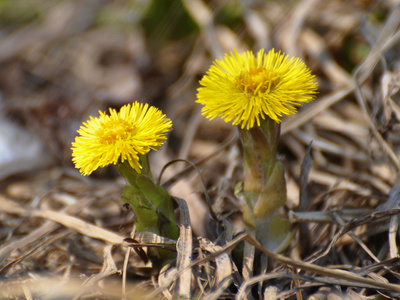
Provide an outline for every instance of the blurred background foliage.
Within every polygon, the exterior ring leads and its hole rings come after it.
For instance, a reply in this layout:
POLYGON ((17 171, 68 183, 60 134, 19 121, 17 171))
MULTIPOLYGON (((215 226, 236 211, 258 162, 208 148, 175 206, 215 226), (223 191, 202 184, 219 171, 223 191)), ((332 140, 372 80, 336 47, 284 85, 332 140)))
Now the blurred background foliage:
MULTIPOLYGON (((287 26, 294 20, 289 17, 303 1, 196 1, 166 0, 110 1, 92 0, 86 1, 0 0, 0 89, 3 113, 38 132, 59 162, 70 165, 69 147, 79 123, 97 112, 111 106, 118 106, 136 99, 158 105, 167 109, 170 114, 187 118, 194 105, 197 82, 214 59, 235 48, 242 50, 274 47, 286 51, 296 52, 291 54, 309 57, 311 52, 305 53, 304 46, 298 46, 296 51, 285 48, 294 42, 287 41, 287 26)), ((390 8, 389 1, 376 2, 372 1, 318 1, 314 3, 320 14, 309 14, 304 20, 304 27, 310 28, 327 43, 335 60, 343 66, 343 71, 350 73, 366 56, 369 50, 368 43, 354 25, 371 23, 371 28, 379 28, 390 8), (323 15, 336 15, 341 21, 336 24, 326 19, 323 15)), ((311 66, 317 74, 321 75, 318 66, 311 61, 311 66)), ((322 81, 321 90, 323 94, 326 86, 322 81)))

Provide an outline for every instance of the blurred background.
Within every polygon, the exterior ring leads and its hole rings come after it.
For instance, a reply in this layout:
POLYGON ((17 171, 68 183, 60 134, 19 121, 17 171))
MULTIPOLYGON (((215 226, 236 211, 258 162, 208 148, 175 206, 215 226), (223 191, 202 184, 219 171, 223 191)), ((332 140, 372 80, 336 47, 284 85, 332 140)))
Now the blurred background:
POLYGON ((349 1, 288 1, 201 1, 197 0, 113 1, 90 0, 86 1, 0 0, 0 112, 2 116, 1 133, 0 176, 50 165, 72 167, 70 146, 82 121, 97 115, 99 110, 107 111, 109 107, 117 108, 136 99, 160 107, 174 121, 174 129, 168 142, 174 156, 184 157, 205 155, 214 142, 220 142, 232 128, 218 121, 202 126, 206 121, 199 117, 199 105, 195 104, 198 81, 215 59, 234 49, 240 51, 276 48, 290 55, 302 57, 317 76, 320 86, 320 96, 348 85, 351 72, 366 57, 370 48, 369 37, 379 31, 395 2, 359 0, 349 1), (202 142, 200 148, 188 145, 181 149, 189 120, 193 120, 190 133, 202 142), (10 134, 10 130, 15 130, 16 134, 10 134))

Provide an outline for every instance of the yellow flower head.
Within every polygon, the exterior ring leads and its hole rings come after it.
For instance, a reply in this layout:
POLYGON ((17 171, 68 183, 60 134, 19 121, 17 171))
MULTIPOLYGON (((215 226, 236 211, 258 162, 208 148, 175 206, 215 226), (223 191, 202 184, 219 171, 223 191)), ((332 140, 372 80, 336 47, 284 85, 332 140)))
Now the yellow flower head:
POLYGON ((111 164, 115 164, 120 160, 121 162, 128 161, 131 167, 140 173, 141 166, 139 162, 139 155, 143 155, 147 153, 152 149, 156 150, 163 144, 166 139, 166 133, 172 128, 172 122, 158 109, 147 104, 136 102, 122 107, 119 112, 110 108, 110 116, 100 111, 100 116, 97 118, 90 117, 89 121, 83 123, 78 132, 79 135, 72 144, 72 159, 76 167, 84 175, 89 175, 98 168, 111 164))
POLYGON ((197 102, 204 105, 202 114, 211 119, 220 116, 227 122, 234 120, 232 124, 250 129, 256 124, 260 127, 260 118, 265 119, 265 115, 279 123, 283 115, 291 115, 297 112, 296 107, 313 100, 317 90, 317 84, 310 70, 300 58, 290 58, 286 55, 273 49, 266 55, 263 49, 258 52, 256 58, 250 50, 240 55, 235 50, 220 60, 216 60, 207 73, 200 82, 201 87, 198 89, 197 102))

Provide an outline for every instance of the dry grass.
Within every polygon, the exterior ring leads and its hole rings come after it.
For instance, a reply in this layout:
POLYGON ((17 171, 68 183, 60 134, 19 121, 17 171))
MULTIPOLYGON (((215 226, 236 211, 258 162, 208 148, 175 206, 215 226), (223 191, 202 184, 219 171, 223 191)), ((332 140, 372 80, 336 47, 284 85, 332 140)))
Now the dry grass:
POLYGON ((268 299, 383 299, 400 297, 398 240, 400 188, 398 177, 400 170, 400 100, 398 92, 400 85, 400 7, 395 0, 369 1, 312 0, 294 1, 206 1, 196 0, 168 1, 168 5, 147 10, 146 1, 20 1, 14 8, 11 1, 0 2, 0 82, 2 123, 0 129, 2 134, 0 160, 0 299, 141 299, 163 297, 169 298, 248 299, 264 297, 268 299), (299 230, 290 248, 284 254, 265 253, 271 258, 268 273, 243 279, 241 267, 233 263, 233 255, 242 240, 259 246, 251 237, 240 234, 242 227, 238 204, 233 193, 234 186, 241 180, 241 150, 233 127, 219 120, 209 122, 200 115, 200 107, 194 103, 198 81, 215 58, 228 51, 273 47, 303 58, 318 77, 320 89, 317 100, 283 122, 280 152, 285 165, 288 188, 287 216, 299 230), (158 106, 173 120, 174 128, 167 146, 161 151, 152 154, 153 172, 158 175, 164 165, 176 158, 188 160, 196 164, 197 170, 187 163, 175 162, 166 169, 161 180, 178 200, 181 222, 179 243, 157 239, 153 236, 132 236, 133 215, 121 207, 120 196, 124 183, 112 168, 106 168, 87 178, 80 177, 70 162, 70 144, 80 123, 99 110, 116 107, 136 99, 158 106), (178 263, 164 266, 160 271, 141 259, 140 250, 129 238, 134 238, 143 244, 176 248, 178 263), (10 124, 20 124, 14 134, 8 134, 10 124), (24 144, 17 139, 20 135, 33 139, 24 144), (266 289, 259 294, 257 286, 261 281, 266 289))

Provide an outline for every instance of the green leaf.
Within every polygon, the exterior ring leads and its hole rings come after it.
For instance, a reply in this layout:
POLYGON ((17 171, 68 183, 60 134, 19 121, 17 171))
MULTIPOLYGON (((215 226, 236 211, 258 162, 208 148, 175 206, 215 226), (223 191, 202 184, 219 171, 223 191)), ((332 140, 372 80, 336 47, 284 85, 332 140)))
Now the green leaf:
POLYGON ((154 233, 159 234, 158 223, 158 216, 156 208, 153 202, 150 200, 139 190, 131 185, 127 185, 123 190, 122 201, 130 204, 135 214, 136 220, 136 227, 138 232, 145 231, 150 231, 154 233))

